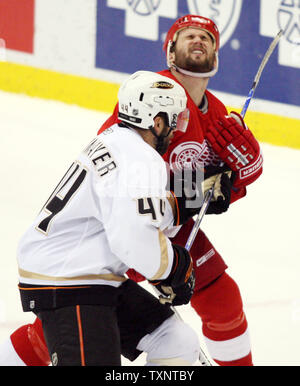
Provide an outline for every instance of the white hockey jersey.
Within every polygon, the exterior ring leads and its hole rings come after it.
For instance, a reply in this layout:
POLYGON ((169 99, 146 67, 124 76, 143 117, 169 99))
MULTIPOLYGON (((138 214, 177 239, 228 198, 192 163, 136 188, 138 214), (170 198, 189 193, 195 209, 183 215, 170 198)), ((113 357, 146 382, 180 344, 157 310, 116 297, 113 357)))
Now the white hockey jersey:
POLYGON ((17 256, 19 269, 19 282, 31 285, 71 286, 81 284, 102 284, 117 287, 125 280, 124 274, 129 268, 133 268, 149 279, 153 280, 167 277, 170 272, 173 260, 173 250, 170 242, 163 232, 173 221, 172 211, 166 196, 167 171, 162 157, 133 130, 116 124, 97 137, 88 145, 71 166, 50 197, 34 222, 23 236, 19 244, 17 256))

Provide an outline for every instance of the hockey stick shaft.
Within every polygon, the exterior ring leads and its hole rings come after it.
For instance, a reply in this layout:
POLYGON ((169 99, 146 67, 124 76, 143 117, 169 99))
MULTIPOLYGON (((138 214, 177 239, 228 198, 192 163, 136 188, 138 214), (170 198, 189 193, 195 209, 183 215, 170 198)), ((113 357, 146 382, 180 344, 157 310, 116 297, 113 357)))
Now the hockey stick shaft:
MULTIPOLYGON (((258 70, 256 74, 251 88, 247 97, 241 113, 241 116, 244 118, 250 103, 253 97, 258 84, 262 73, 265 66, 278 43, 284 31, 280 30, 271 43, 266 52, 263 58, 258 70)), ((204 199, 204 201, 196 220, 194 224, 193 228, 186 244, 186 249, 190 250, 196 236, 200 228, 200 225, 205 214, 209 206, 213 191, 212 187, 207 193, 204 199)))
MULTIPOLYGON (((204 198, 203 204, 197 217, 197 219, 190 234, 186 244, 185 248, 189 251, 193 243, 197 233, 200 227, 200 224, 204 216, 206 211, 213 192, 213 188, 212 188, 207 191, 207 192, 204 198)), ((200 346, 199 359, 199 360, 202 366, 213 366, 212 364, 200 346)), ((179 320, 183 321, 183 320, 178 311, 172 305, 172 309, 179 320)))
POLYGON ((206 193, 200 210, 191 232, 186 243, 185 248, 189 251, 192 246, 196 236, 198 232, 203 218, 208 208, 213 192, 213 187, 206 192, 206 193))
POLYGON ((256 74, 251 88, 242 110, 241 115, 244 119, 244 117, 251 101, 254 95, 254 93, 257 87, 262 73, 265 66, 274 50, 278 43, 283 33, 283 30, 280 30, 276 36, 274 38, 264 56, 258 70, 256 74))

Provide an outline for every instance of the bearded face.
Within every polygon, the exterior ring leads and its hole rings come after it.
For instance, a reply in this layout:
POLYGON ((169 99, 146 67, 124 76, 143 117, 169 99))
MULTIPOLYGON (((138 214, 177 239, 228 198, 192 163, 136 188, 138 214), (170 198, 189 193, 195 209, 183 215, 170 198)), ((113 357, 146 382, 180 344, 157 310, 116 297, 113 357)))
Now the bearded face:
POLYGON ((202 30, 195 28, 187 28, 179 33, 172 56, 173 63, 180 68, 193 72, 198 72, 203 73, 211 71, 214 67, 216 58, 214 47, 214 42, 208 33, 202 30))
POLYGON ((164 121, 163 126, 160 136, 160 139, 156 138, 156 150, 160 153, 158 154, 164 155, 166 152, 169 146, 170 142, 174 135, 172 130, 170 130, 170 128, 164 121))

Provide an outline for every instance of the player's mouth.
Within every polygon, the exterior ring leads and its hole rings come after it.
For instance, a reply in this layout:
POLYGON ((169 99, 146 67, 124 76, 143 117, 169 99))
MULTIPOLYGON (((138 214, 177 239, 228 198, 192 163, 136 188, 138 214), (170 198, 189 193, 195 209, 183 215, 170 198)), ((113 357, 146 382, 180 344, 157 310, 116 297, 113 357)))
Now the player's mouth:
POLYGON ((201 48, 194 48, 189 51, 193 54, 198 55, 202 55, 206 54, 205 50, 204 50, 201 48))

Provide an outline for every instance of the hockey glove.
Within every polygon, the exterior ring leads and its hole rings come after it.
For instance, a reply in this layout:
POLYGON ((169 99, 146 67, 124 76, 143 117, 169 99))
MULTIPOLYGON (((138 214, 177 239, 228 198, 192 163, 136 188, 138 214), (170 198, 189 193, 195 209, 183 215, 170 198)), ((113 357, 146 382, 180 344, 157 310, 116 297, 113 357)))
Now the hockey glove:
POLYGON ((231 190, 235 176, 235 175, 226 165, 222 167, 209 166, 204 169, 204 175, 199 182, 195 177, 196 171, 192 171, 192 183, 185 184, 183 183, 180 185, 177 180, 178 176, 176 174, 171 176, 171 182, 170 186, 173 203, 170 205, 175 208, 174 223, 175 226, 183 224, 199 212, 203 203, 203 198, 208 190, 213 187, 214 187, 211 201, 206 213, 209 214, 219 214, 227 211, 230 203, 231 195, 231 190), (182 190, 177 195, 174 186, 177 182, 177 186, 183 186, 182 190))
POLYGON ((208 208, 205 214, 220 214, 226 212, 229 207, 231 198, 231 191, 235 178, 235 172, 229 171, 227 166, 221 168, 214 166, 208 166, 205 170, 205 175, 204 185, 205 193, 211 188, 213 188, 213 192, 211 200, 208 208))
POLYGON ((195 279, 192 261, 188 251, 184 247, 174 244, 172 244, 174 252, 174 257, 171 272, 166 279, 153 281, 149 281, 149 283, 155 286, 162 295, 160 298, 160 302, 163 304, 169 303, 175 306, 186 304, 188 304, 193 294, 194 289, 195 285, 195 279))
POLYGON ((229 116, 222 117, 207 129, 206 137, 215 152, 230 168, 232 170, 237 172, 237 177, 235 183, 235 187, 239 187, 248 185, 256 180, 262 172, 262 163, 263 161, 259 144, 251 132, 246 126, 242 117, 237 112, 231 112, 229 116))

